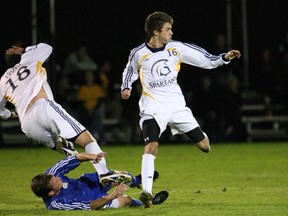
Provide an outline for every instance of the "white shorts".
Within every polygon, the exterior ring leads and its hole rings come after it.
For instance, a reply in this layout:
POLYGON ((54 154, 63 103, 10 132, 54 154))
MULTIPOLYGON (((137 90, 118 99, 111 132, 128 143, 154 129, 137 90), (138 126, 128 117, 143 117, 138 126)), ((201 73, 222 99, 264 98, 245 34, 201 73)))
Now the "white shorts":
POLYGON ((106 204, 107 205, 102 206, 101 209, 115 208, 113 209, 117 208, 120 208, 120 203, 118 199, 119 198, 116 198, 114 199, 106 204))
POLYGON ((170 126, 172 134, 174 135, 178 134, 182 134, 192 130, 199 126, 198 122, 197 121, 193 115, 191 110, 187 107, 183 107, 182 109, 178 109, 174 111, 170 112, 161 113, 157 113, 153 111, 149 111, 141 112, 140 114, 141 118, 139 124, 142 131, 143 123, 144 121, 150 119, 154 118, 159 126, 160 128, 160 132, 159 137, 166 129, 168 124, 170 126))
POLYGON ((80 134, 85 130, 85 127, 83 126, 63 109, 61 105, 52 100, 42 99, 38 99, 33 105, 25 114, 21 121, 21 128, 28 138, 32 139, 36 143, 42 144, 50 148, 55 147, 57 139, 60 136, 66 139, 69 139, 75 137, 80 134))

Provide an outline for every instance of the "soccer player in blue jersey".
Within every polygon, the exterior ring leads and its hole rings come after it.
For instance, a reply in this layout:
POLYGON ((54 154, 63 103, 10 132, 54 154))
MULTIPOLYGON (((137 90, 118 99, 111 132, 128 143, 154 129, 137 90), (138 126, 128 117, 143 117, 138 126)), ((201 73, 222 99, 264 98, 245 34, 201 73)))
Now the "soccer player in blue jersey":
MULTIPOLYGON (((62 160, 61 160, 42 174, 36 176, 32 179, 31 188, 35 195, 42 198, 48 210, 93 210, 111 208, 117 208, 129 206, 131 207, 143 205, 141 201, 132 198, 121 193, 128 189, 128 185, 131 187, 139 187, 141 183, 141 179, 140 175, 134 177, 126 171, 121 171, 121 172, 130 176, 130 179, 126 178, 124 181, 120 181, 112 178, 110 183, 106 185, 101 184, 99 181, 98 173, 96 172, 83 175, 77 179, 70 178, 64 175, 79 166, 82 161, 90 161, 93 163, 98 163, 103 157, 105 153, 100 153, 97 155, 83 152, 71 155, 62 160), (108 194, 108 192, 113 186, 117 186, 112 193, 108 194)), ((167 199, 168 194, 164 192, 160 193, 153 199, 153 204, 161 204, 167 199)), ((158 175, 153 178, 158 178, 158 175)))
POLYGON ((192 44, 171 40, 173 34, 172 30, 173 20, 171 16, 164 12, 154 12, 147 17, 145 24, 145 30, 148 37, 148 41, 133 49, 130 53, 129 59, 122 77, 121 95, 122 99, 126 100, 130 97, 133 83, 140 77, 142 88, 142 94, 139 101, 140 115, 140 126, 142 130, 145 143, 146 144, 142 158, 142 166, 141 170, 143 191, 140 194, 140 199, 146 208, 151 206, 153 181, 151 177, 154 171, 154 161, 158 152, 159 138, 169 124, 173 135, 182 133, 187 135, 193 143, 194 143, 203 151, 208 153, 210 150, 209 140, 206 134, 202 131, 191 110, 187 106, 180 87, 177 82, 177 77, 181 67, 181 63, 187 64, 206 69, 212 69, 228 63, 235 58, 240 58, 241 54, 238 50, 232 50, 228 52, 217 55, 212 55, 202 48, 192 44))

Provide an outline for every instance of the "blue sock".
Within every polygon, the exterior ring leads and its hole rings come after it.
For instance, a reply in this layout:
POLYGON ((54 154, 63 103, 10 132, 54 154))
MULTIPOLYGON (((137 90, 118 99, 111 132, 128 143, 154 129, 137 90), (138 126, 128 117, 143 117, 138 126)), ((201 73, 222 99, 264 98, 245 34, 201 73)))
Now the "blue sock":
POLYGON ((143 205, 141 201, 137 200, 132 198, 131 201, 130 205, 128 206, 131 207, 142 206, 143 205))
POLYGON ((133 183, 137 186, 140 186, 142 182, 141 176, 139 175, 135 177, 135 182, 133 183))
POLYGON ((141 176, 142 175, 139 175, 135 177, 132 175, 132 174, 128 173, 132 178, 131 182, 126 183, 126 185, 127 185, 132 188, 139 187, 140 187, 141 183, 142 183, 141 176))

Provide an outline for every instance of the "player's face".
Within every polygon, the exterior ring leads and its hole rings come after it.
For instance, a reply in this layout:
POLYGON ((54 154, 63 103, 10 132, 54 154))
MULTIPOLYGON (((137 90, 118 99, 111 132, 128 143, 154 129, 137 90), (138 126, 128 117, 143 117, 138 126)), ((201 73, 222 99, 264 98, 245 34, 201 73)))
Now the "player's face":
POLYGON ((53 176, 52 177, 50 180, 49 185, 54 192, 56 193, 60 191, 63 185, 63 183, 61 179, 61 178, 53 176))
POLYGON ((172 29, 172 24, 170 23, 165 23, 162 28, 161 31, 160 33, 159 31, 158 39, 164 44, 168 43, 170 39, 171 39, 173 34, 172 29))

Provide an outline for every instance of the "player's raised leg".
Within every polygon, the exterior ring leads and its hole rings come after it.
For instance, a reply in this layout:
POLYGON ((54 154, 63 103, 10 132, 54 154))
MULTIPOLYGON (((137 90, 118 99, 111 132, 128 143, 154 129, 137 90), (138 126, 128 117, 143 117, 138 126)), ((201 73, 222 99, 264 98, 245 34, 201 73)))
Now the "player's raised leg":
POLYGON ((201 127, 197 127, 192 130, 191 130, 186 133, 185 133, 191 141, 191 142, 195 143, 198 148, 202 151, 206 153, 209 153, 210 151, 211 150, 208 136, 199 128, 201 127))

